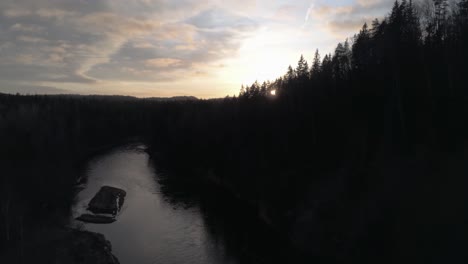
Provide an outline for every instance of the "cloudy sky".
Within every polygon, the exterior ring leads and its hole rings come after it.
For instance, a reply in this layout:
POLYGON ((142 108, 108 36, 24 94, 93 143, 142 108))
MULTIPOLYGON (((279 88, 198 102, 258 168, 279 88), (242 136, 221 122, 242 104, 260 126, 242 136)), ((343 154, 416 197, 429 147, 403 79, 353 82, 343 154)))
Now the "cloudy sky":
POLYGON ((0 92, 38 94, 62 93, 85 94, 122 94, 142 97, 192 95, 203 98, 218 97, 237 94, 241 85, 275 78, 283 74, 289 64, 295 65, 301 53, 310 61, 316 48, 323 53, 332 51, 337 43, 357 32, 364 22, 388 14, 394 0, 344 0, 340 1, 310 0, 285 1, 281 0, 51 0, 0 0, 0 92))

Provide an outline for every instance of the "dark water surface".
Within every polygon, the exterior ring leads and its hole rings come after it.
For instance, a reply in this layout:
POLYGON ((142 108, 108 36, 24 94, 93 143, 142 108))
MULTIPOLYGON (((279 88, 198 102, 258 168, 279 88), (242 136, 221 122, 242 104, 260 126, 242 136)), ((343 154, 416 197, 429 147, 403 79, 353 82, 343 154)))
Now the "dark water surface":
POLYGON ((124 189, 127 193, 123 207, 115 222, 110 224, 84 224, 75 220, 73 225, 83 225, 84 229, 104 234, 107 239, 111 242, 114 254, 122 264, 135 264, 206 263, 289 263, 284 257, 289 255, 285 247, 278 243, 273 235, 243 207, 234 202, 225 200, 222 193, 206 195, 206 190, 197 192, 198 187, 165 181, 166 176, 158 174, 142 144, 132 144, 112 150, 90 161, 86 174, 87 180, 83 190, 77 195, 77 200, 72 215, 76 217, 86 211, 87 204, 104 184, 124 189))

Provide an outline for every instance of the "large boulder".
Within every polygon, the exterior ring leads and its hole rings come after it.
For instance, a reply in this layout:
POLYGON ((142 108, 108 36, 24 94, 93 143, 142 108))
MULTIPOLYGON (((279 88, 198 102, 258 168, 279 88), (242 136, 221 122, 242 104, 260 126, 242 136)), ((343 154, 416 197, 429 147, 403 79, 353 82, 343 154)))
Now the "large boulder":
POLYGON ((103 186, 99 191, 92 199, 88 205, 88 210, 96 214, 109 214, 116 215, 119 211, 123 204, 126 193, 124 190, 117 188, 109 186, 103 186))

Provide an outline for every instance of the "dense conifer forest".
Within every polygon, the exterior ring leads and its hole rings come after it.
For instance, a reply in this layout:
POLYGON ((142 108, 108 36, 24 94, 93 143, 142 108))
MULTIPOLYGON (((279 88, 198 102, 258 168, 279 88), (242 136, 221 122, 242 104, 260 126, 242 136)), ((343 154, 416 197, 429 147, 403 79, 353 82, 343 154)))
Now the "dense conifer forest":
POLYGON ((466 160, 468 121, 468 1, 463 0, 451 5, 446 1, 438 1, 430 8, 408 1, 397 1, 387 16, 364 25, 357 35, 337 45, 333 54, 322 54, 317 50, 305 51, 315 56, 301 56, 296 67, 289 66, 285 75, 275 80, 243 86, 238 96, 220 99, 200 100, 188 97, 177 100, 142 99, 120 96, 33 96, 0 94, 0 242, 0 248, 16 247, 37 229, 66 223, 78 177, 67 173, 99 150, 130 140, 139 140, 146 143, 157 166, 186 181, 211 183, 254 208, 262 220, 279 234, 288 238, 304 257, 329 263, 391 263, 414 262, 437 263, 464 263, 468 258, 466 251, 468 230, 467 197, 466 192, 468 167, 466 160))

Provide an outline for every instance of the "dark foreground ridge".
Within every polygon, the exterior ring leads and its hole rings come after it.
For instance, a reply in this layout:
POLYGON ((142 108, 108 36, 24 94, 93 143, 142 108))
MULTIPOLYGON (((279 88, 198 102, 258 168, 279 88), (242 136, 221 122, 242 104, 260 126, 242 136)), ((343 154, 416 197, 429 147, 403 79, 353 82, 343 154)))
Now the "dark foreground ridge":
POLYGON ((102 234, 86 231, 68 230, 54 243, 57 243, 56 258, 56 262, 52 263, 60 263, 75 264, 82 263, 105 264, 119 264, 118 260, 112 253, 112 248, 110 243, 102 234))
POLYGON ((22 252, 19 257, 15 254, 19 253, 12 251, 8 252, 0 258, 0 263, 23 263, 48 264, 52 263, 69 264, 119 264, 118 260, 112 253, 112 248, 110 242, 106 240, 102 234, 92 232, 66 228, 60 228, 58 229, 51 229, 45 230, 36 234, 34 239, 23 245, 22 252))

